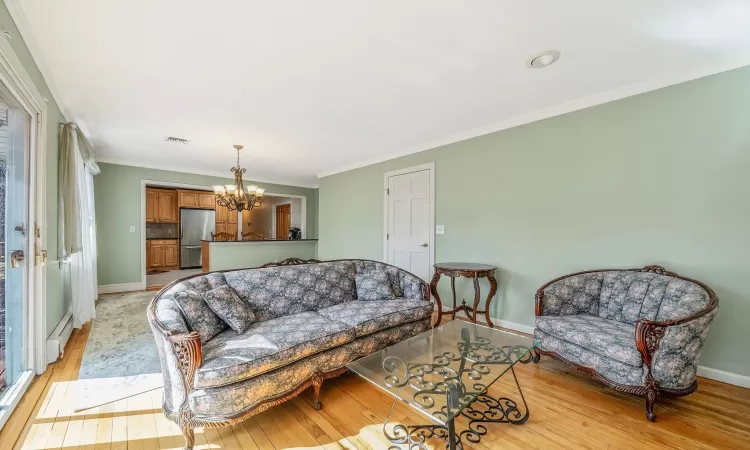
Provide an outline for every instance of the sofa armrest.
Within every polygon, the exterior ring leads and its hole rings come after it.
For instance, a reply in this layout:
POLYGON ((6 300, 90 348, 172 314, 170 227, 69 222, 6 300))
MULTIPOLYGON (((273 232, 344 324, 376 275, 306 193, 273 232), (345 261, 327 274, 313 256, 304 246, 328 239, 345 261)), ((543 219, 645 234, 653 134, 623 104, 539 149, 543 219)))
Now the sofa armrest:
POLYGON ((202 361, 201 341, 197 332, 189 331, 181 315, 174 315, 170 303, 174 303, 168 298, 159 298, 158 294, 150 303, 147 312, 147 317, 155 339, 160 358, 164 383, 164 407, 165 413, 176 414, 188 407, 187 400, 190 393, 193 389, 194 376, 202 361))
POLYGON ((536 316, 549 315, 574 315, 585 314, 598 315, 599 299, 603 277, 603 271, 587 271, 564 276, 549 282, 537 290, 535 310, 536 316))
POLYGON ((399 269, 399 278, 400 286, 402 290, 404 298, 410 299, 430 301, 430 296, 429 285, 423 280, 414 275, 409 272, 399 269))
POLYGON ((636 322, 635 333, 636 346, 641 354, 643 363, 647 370, 647 382, 658 383, 658 387, 663 389, 680 390, 691 389, 695 381, 698 362, 705 339, 711 324, 718 310, 718 300, 711 302, 707 307, 695 314, 680 319, 664 321, 655 321, 640 319, 636 322))

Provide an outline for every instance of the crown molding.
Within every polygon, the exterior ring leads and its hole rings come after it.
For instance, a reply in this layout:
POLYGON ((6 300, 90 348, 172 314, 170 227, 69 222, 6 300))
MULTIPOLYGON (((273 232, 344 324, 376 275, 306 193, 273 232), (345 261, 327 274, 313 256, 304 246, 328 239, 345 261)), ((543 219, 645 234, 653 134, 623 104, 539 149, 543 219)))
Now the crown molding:
MULTIPOLYGON (((575 100, 510 118, 502 121, 396 151, 372 158, 366 158, 360 161, 318 173, 316 177, 321 178, 391 160, 469 139, 538 121, 659 89, 750 65, 750 54, 744 54, 738 57, 688 72, 675 73, 664 76, 655 77, 651 80, 588 96, 575 100)), ((72 119, 69 108, 57 87, 31 31, 21 5, 21 0, 3 0, 31 56, 42 76, 50 93, 61 112, 66 122, 72 119)), ((109 159, 97 159, 101 162, 160 170, 164 169, 143 163, 109 159)), ((318 188, 319 184, 308 184, 296 182, 282 182, 258 179, 253 181, 309 188, 318 188)), ((179 172, 222 177, 226 178, 226 174, 221 174, 196 170, 181 170, 179 172)))
POLYGON ((671 86, 717 74, 750 65, 750 54, 721 63, 704 67, 698 70, 666 76, 656 77, 651 80, 588 96, 572 101, 513 117, 500 122, 467 131, 376 157, 364 160, 319 173, 318 179, 421 152, 523 125, 633 96, 671 86))
MULTIPOLYGON (((121 160, 113 158, 101 158, 97 157, 97 163, 104 163, 163 171, 188 174, 217 177, 229 180, 232 180, 232 177, 226 173, 221 173, 189 168, 167 168, 146 163, 121 160)), ((312 189, 316 189, 320 186, 317 184, 309 184, 286 180, 274 180, 255 177, 251 174, 247 174, 247 180, 256 183, 265 183, 283 186, 295 187, 312 189)))
POLYGON ((3 0, 15 25, 34 63, 41 74, 52 99, 58 107, 65 121, 69 123, 71 115, 68 108, 63 102, 55 83, 51 73, 48 69, 38 45, 35 40, 29 26, 19 0, 3 0))

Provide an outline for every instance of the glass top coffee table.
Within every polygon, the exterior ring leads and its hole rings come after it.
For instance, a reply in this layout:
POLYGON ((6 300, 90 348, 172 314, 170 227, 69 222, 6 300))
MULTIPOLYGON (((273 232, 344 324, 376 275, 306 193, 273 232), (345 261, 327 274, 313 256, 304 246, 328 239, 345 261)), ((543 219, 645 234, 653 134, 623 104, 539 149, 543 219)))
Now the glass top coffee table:
POLYGON ((399 449, 398 445, 404 445, 409 449, 426 449, 425 441, 434 437, 444 439, 448 450, 462 449, 464 440, 476 444, 488 430, 482 423, 501 423, 522 424, 529 418, 529 412, 513 367, 517 363, 529 363, 532 359, 533 339, 467 322, 455 320, 348 364, 349 369, 396 397, 391 412, 397 401, 401 400, 432 420, 434 424, 408 426, 397 424, 390 433, 386 427, 390 413, 386 419, 383 430, 386 438, 394 444, 390 449, 399 449), (488 389, 508 371, 512 374, 523 404, 523 408, 511 398, 495 398, 489 395, 488 389), (468 429, 456 432, 455 421, 460 415, 468 419, 468 429))

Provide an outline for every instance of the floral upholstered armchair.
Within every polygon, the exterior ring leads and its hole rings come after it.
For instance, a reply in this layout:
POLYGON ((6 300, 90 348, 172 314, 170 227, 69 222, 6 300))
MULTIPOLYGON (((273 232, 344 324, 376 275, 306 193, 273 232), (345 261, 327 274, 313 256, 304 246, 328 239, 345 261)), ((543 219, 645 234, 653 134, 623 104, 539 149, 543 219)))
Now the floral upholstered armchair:
POLYGON ((626 270, 595 270, 563 276, 544 285, 537 291, 535 341, 537 348, 536 361, 543 354, 560 360, 620 391, 646 397, 646 417, 651 421, 655 420, 653 406, 660 394, 687 395, 697 389, 696 374, 699 356, 710 325, 718 310, 718 298, 710 288, 701 282, 680 276, 657 266, 648 266, 642 269, 626 270))

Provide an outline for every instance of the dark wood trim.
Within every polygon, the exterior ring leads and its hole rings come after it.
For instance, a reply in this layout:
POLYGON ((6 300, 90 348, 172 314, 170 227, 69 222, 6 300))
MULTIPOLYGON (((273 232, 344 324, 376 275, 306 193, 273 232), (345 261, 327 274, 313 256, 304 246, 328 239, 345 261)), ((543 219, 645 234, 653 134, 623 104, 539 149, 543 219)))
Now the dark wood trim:
POLYGON ((259 267, 262 268, 273 267, 286 266, 319 263, 323 261, 315 259, 310 259, 306 260, 298 258, 288 258, 279 262, 269 262, 259 267))
MULTIPOLYGON (((297 258, 290 258, 277 263, 268 263, 262 266, 236 269, 227 269, 208 273, 225 273, 243 270, 265 268, 270 264, 288 266, 300 264, 307 264, 344 261, 356 262, 360 261, 378 263, 395 268, 408 274, 421 281, 422 285, 422 291, 426 301, 430 301, 430 286, 422 279, 412 273, 390 264, 379 261, 364 259, 351 259, 323 260, 304 260, 297 258), (304 261, 302 263, 294 261, 304 261)), ((205 272, 184 277, 176 280, 162 287, 154 296, 150 302, 147 311, 147 316, 150 323, 154 324, 160 334, 166 337, 171 333, 159 320, 155 313, 156 303, 161 296, 177 284, 190 279, 207 275, 205 272)))
MULTIPOLYGON (((645 397, 647 393, 647 388, 643 386, 625 385, 612 381, 595 371, 595 369, 577 364, 554 352, 535 348, 534 351, 540 355, 550 357, 556 359, 569 365, 576 370, 587 375, 620 392, 638 396, 645 397)), ((660 388, 659 391, 666 395, 678 397, 688 395, 692 393, 697 389, 698 383, 696 379, 691 385, 684 389, 677 390, 660 388)))
MULTIPOLYGON (((430 297, 429 292, 429 284, 417 276, 412 273, 393 265, 379 261, 364 259, 342 258, 344 259, 326 260, 313 260, 319 263, 345 261, 358 262, 356 261, 379 263, 391 267, 393 267, 410 275, 417 279, 421 280, 423 285, 423 292, 425 299, 429 301, 430 297)), ((184 281, 201 276, 205 276, 205 273, 201 273, 197 274, 191 275, 176 280, 166 285, 157 292, 151 302, 156 300, 174 286, 184 281)), ((234 269, 226 269, 217 271, 213 271, 210 273, 225 273, 243 270, 263 268, 267 267, 267 264, 285 265, 296 265, 291 263, 287 264, 284 264, 285 261, 299 259, 297 258, 289 258, 278 263, 268 263, 265 265, 260 266, 234 269)), ((239 242, 250 243, 258 241, 236 241, 239 242)), ((305 264, 310 264, 312 260, 306 260, 305 264)), ((296 242, 293 240, 291 241, 284 241, 287 242, 296 242)), ((157 322, 159 320, 154 317, 157 322)), ((165 329, 163 326, 161 329, 165 329)))
POLYGON ((536 316, 542 316, 542 302, 544 294, 544 290, 552 284, 569 277, 585 274, 600 272, 643 272, 660 274, 677 278, 697 284, 706 291, 709 297, 709 304, 701 310, 691 315, 679 319, 675 319, 664 321, 652 321, 645 319, 639 319, 639 321, 657 326, 669 326, 682 324, 705 315, 714 310, 718 305, 718 298, 713 290, 704 283, 697 280, 679 275, 673 272, 668 271, 662 267, 657 265, 650 265, 640 269, 600 269, 577 272, 559 277, 545 284, 537 290, 535 310, 536 316))
POLYGON ((274 406, 281 404, 292 399, 311 386, 315 387, 315 409, 321 409, 322 405, 318 397, 322 384, 325 380, 343 375, 349 370, 345 367, 328 372, 316 372, 289 391, 267 400, 251 405, 235 415, 227 416, 196 416, 187 408, 181 408, 176 412, 165 403, 163 408, 165 416, 179 426, 186 442, 185 450, 192 450, 194 443, 194 428, 199 427, 217 428, 226 426, 230 426, 243 421, 250 417, 263 412, 274 406))
POLYGON ((718 298, 713 290, 705 284, 692 278, 685 277, 656 265, 650 265, 640 269, 601 269, 578 272, 559 277, 545 284, 537 290, 535 298, 535 316, 543 316, 543 308, 544 291, 551 285, 566 278, 579 275, 599 272, 624 271, 651 273, 677 278, 697 284, 706 291, 709 297, 709 302, 704 308, 693 314, 681 318, 662 321, 654 321, 646 319, 640 319, 636 320, 634 337, 636 347, 641 355, 642 363, 646 370, 646 374, 643 386, 624 386, 607 379, 593 369, 580 366, 553 352, 536 349, 538 354, 551 356, 564 362, 619 391, 646 397, 646 413, 648 420, 654 421, 656 417, 653 411, 654 405, 661 394, 676 395, 686 395, 695 391, 697 384, 696 380, 684 390, 671 390, 660 387, 658 382, 653 375, 653 357, 659 347, 660 342, 669 327, 683 324, 707 315, 718 308, 718 298))
MULTIPOLYGON (((182 405, 171 405, 171 399, 164 395, 163 407, 165 416, 180 426, 186 442, 186 449, 191 449, 194 443, 194 428, 202 426, 209 427, 216 427, 232 425, 269 408, 289 400, 311 386, 315 388, 315 404, 317 408, 321 407, 319 399, 320 387, 324 380, 338 376, 347 371, 346 367, 329 372, 316 372, 293 389, 279 396, 253 405, 234 415, 228 416, 194 416, 187 404, 189 395, 193 388, 194 377, 202 361, 201 344, 197 332, 177 333, 166 328, 156 315, 156 305, 161 296, 178 283, 193 278, 206 275, 201 273, 182 278, 165 286, 152 298, 147 309, 147 318, 152 327, 172 345, 164 351, 171 351, 178 364, 185 394, 182 405)), ((266 264, 257 268, 311 264, 338 261, 353 261, 377 262, 392 267, 397 267, 378 261, 355 259, 344 259, 328 261, 308 260, 290 258, 280 262, 266 264)), ((424 301, 430 301, 430 293, 427 283, 421 279, 424 301)), ((213 272, 223 273, 246 269, 231 269, 213 272)), ((418 279, 414 274, 404 271, 418 279)))
POLYGON ((228 244, 226 243, 248 244, 270 242, 288 242, 292 243, 299 242, 307 242, 318 241, 318 239, 311 238, 297 239, 284 239, 266 238, 261 239, 247 240, 239 240, 221 241, 205 240, 201 242, 215 243, 228 244))

